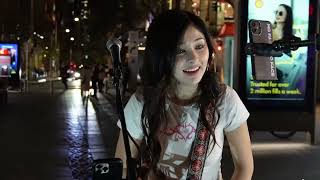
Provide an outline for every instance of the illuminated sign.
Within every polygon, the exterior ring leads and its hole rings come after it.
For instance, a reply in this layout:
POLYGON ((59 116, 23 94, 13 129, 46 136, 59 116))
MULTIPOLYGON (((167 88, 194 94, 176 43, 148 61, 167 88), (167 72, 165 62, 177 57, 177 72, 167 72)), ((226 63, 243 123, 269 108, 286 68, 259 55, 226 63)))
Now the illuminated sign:
POLYGON ((18 73, 19 66, 18 51, 18 44, 12 43, 0 43, 0 77, 9 77, 18 73))
MULTIPOLYGON (((259 81, 253 80, 252 76, 251 57, 247 55, 246 68, 246 87, 245 94, 247 100, 255 100, 259 101, 272 100, 299 100, 303 101, 306 95, 306 85, 308 53, 308 47, 301 47, 294 51, 285 52, 282 57, 275 57, 274 60, 276 66, 275 69, 279 79, 275 81, 259 81)), ((248 0, 248 20, 253 19, 270 21, 272 24, 272 35, 273 41, 279 40, 283 40, 291 36, 295 36, 300 38, 305 41, 308 37, 309 19, 308 9, 309 11, 309 1, 303 0, 248 0)), ((246 39, 249 43, 249 38, 246 39)))

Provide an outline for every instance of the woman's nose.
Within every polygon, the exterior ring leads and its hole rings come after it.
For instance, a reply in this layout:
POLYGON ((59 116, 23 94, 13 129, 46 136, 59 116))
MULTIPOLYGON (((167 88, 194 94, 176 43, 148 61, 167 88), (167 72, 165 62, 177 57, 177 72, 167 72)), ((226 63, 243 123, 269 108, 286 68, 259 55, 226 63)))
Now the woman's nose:
POLYGON ((198 55, 196 51, 197 50, 191 50, 188 54, 188 61, 196 61, 198 59, 198 55))

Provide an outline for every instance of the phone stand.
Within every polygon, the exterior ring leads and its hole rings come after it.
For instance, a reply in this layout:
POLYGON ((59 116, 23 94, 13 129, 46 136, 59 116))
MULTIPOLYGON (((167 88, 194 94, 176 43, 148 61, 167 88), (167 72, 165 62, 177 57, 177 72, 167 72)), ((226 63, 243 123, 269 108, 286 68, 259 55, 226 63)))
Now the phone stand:
POLYGON ((246 54, 250 55, 271 56, 278 57, 282 56, 283 53, 296 50, 300 47, 307 46, 315 46, 316 50, 320 50, 320 34, 315 34, 314 38, 309 40, 301 40, 300 38, 294 37, 290 39, 276 41, 271 44, 263 43, 248 43, 246 46, 246 54))

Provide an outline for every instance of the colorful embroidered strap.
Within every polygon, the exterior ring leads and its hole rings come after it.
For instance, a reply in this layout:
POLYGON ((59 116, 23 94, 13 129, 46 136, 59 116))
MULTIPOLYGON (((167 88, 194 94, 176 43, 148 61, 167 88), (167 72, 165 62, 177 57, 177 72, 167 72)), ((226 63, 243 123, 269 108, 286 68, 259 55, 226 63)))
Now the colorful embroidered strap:
POLYGON ((206 127, 200 122, 198 122, 196 134, 194 141, 192 150, 191 159, 189 166, 187 178, 187 180, 201 180, 203 168, 205 163, 206 155, 209 141, 206 139, 209 139, 209 133, 206 127))
MULTIPOLYGON (((196 133, 194 141, 192 147, 192 152, 189 167, 188 169, 187 180, 201 180, 202 176, 202 174, 205 163, 210 136, 210 134, 208 130, 203 124, 200 120, 200 116, 199 114, 199 119, 197 125, 196 133)), ((206 111, 205 115, 207 120, 212 121, 213 119, 214 110, 212 111, 213 107, 211 102, 209 106, 206 110, 206 111)))

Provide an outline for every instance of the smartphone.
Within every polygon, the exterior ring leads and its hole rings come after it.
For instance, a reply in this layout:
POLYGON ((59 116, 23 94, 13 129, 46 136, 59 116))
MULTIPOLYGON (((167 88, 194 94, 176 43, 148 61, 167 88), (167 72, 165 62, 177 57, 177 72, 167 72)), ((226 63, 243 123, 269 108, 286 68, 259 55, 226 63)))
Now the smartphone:
MULTIPOLYGON (((270 55, 260 55, 253 53, 251 55, 252 75, 254 80, 277 80, 277 74, 274 57, 270 55)), ((268 44, 272 44, 272 26, 270 22, 268 21, 257 20, 251 19, 253 20, 249 20, 249 33, 250 43, 268 44)))
POLYGON ((121 180, 122 178, 123 161, 119 158, 110 158, 108 159, 100 159, 94 160, 93 165, 93 169, 92 167, 93 173, 92 180, 121 180))

